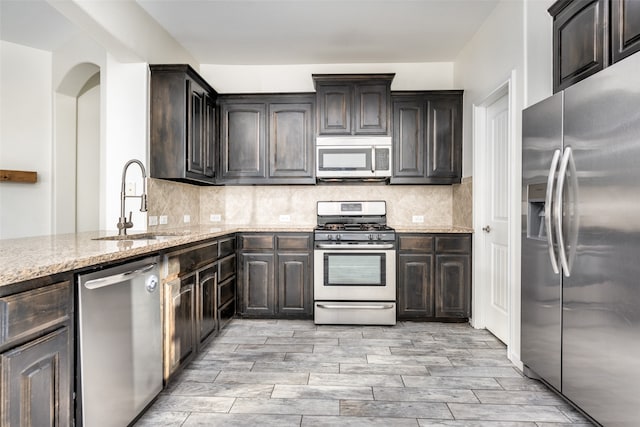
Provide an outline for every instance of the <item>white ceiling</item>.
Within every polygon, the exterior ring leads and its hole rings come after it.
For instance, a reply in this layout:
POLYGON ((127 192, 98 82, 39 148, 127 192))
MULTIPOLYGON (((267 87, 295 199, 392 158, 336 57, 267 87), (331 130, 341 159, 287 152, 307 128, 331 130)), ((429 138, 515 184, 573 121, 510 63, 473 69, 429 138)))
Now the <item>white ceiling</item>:
MULTIPOLYGON (((345 63, 385 63, 453 61, 497 4, 499 0, 134 0, 163 27, 201 64, 320 64, 345 63)), ((78 32, 77 28, 43 0, 0 0, 0 35, 2 39, 46 50, 54 50, 78 32)))

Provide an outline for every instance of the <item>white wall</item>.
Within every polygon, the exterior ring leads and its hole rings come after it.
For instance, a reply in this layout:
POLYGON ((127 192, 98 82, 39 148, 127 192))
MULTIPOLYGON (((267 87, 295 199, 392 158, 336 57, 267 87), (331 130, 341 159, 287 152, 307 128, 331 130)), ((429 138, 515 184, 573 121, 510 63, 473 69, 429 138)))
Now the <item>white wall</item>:
MULTIPOLYGON (((103 120, 105 127, 105 141, 101 154, 103 180, 102 199, 105 203, 100 222, 101 228, 107 230, 115 230, 120 214, 120 202, 121 178, 123 167, 127 161, 134 158, 143 162, 148 172, 147 136, 148 122, 147 118, 148 102, 148 67, 146 63, 120 63, 111 56, 107 54, 107 64, 102 85, 109 89, 103 94, 106 98, 104 105, 103 120)), ((139 211, 139 199, 127 199, 126 212, 132 211, 133 215, 134 230, 146 230, 146 214, 139 211)), ((142 179, 137 165, 133 165, 128 169, 127 180, 136 184, 137 194, 142 192, 142 179)))
POLYGON ((80 232, 87 231, 94 231, 100 229, 100 193, 96 190, 100 188, 100 90, 99 83, 78 96, 77 101, 77 143, 76 154, 77 158, 76 171, 76 231, 80 232))
POLYGON ((39 181, 35 184, 0 182, 0 238, 8 238, 50 234, 51 202, 51 152, 52 114, 51 53, 0 40, 0 169, 37 171, 39 181))
MULTIPOLYGON (((473 105, 479 105, 508 80, 512 77, 512 148, 510 170, 514 181, 509 183, 511 200, 509 233, 510 237, 512 267, 510 272, 511 296, 511 331, 508 355, 516 363, 520 363, 520 281, 521 159, 521 116, 523 108, 551 94, 551 18, 546 10, 554 2, 550 0, 531 0, 517 1, 503 0, 496 8, 455 61, 454 83, 465 90, 463 118, 463 176, 473 175, 473 105)), ((474 249, 479 247, 480 238, 474 240, 474 249)), ((477 199, 474 204, 474 217, 476 213, 477 199)), ((481 225, 473 224, 478 232, 481 225)), ((476 176, 473 186, 480 181, 476 176)), ((479 196, 474 188, 474 196, 479 196)))
POLYGON ((360 73, 396 73, 391 86, 391 90, 426 90, 455 89, 453 76, 454 64, 450 62, 437 62, 431 63, 348 64, 320 64, 253 66, 243 65, 229 65, 201 64, 200 73, 218 93, 285 92, 311 92, 315 91, 311 74, 360 73))

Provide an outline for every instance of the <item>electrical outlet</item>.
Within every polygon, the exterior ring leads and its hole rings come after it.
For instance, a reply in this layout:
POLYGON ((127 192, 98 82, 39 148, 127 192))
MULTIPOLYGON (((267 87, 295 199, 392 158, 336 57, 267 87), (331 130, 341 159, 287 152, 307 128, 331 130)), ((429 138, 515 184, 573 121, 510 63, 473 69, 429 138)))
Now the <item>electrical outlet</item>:
POLYGON ((219 214, 211 214, 210 217, 210 221, 213 222, 221 222, 221 215, 219 214))
POLYGON ((424 216, 422 215, 413 215, 412 218, 412 222, 415 223, 424 223, 424 216))
POLYGON ((128 196, 134 196, 136 193, 136 183, 134 182, 127 182, 125 186, 125 195, 128 196))
POLYGON ((158 225, 158 217, 156 216, 148 216, 148 225, 150 226, 154 226, 158 225))
POLYGON ((190 223, 190 215, 186 214, 183 217, 183 222, 186 223, 190 223))
POLYGON ((162 225, 166 225, 168 222, 168 216, 166 215, 161 215, 159 218, 159 224, 162 225))
POLYGON ((291 219, 290 215, 280 215, 279 217, 279 221, 282 222, 290 222, 291 220, 291 219))

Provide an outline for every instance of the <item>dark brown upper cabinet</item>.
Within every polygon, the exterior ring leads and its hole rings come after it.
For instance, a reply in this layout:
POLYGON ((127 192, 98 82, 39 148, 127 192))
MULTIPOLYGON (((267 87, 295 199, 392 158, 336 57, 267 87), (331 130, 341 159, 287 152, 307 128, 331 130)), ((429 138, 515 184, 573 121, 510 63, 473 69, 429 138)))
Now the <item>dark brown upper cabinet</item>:
POLYGON ((218 182, 224 184, 315 184, 313 134, 314 94, 253 94, 251 95, 224 95, 218 98, 221 112, 220 125, 221 132, 220 145, 220 177, 218 182))
POLYGON ((393 173, 390 184, 451 184, 460 182, 462 174, 462 91, 422 91, 420 92, 393 92, 392 97, 393 119, 393 173))
POLYGON ((611 54, 612 64, 640 50, 640 2, 636 0, 611 0, 611 54))
POLYGON ((554 93, 564 89, 622 59, 640 50, 640 2, 636 0, 558 0, 548 10, 553 18, 553 87, 554 93))
POLYGON ((553 84, 554 92, 561 90, 601 70, 608 65, 608 51, 609 39, 607 31, 608 13, 608 0, 560 0, 552 5, 549 9, 549 13, 553 16, 553 84))
POLYGON ((339 75, 341 74, 321 75, 315 74, 313 78, 316 90, 318 113, 318 135, 389 135, 391 130, 390 105, 390 87, 394 74, 339 75))
POLYGON ((216 177, 216 101, 217 93, 188 65, 150 65, 151 74, 150 127, 150 177, 202 184, 214 184, 216 177))

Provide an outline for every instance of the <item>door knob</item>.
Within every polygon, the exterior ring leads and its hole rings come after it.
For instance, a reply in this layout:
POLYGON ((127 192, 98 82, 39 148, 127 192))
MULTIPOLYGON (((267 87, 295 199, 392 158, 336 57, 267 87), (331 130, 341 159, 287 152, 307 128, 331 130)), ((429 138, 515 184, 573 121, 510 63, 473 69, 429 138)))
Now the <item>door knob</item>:
POLYGON ((487 233, 488 233, 492 230, 491 229, 490 225, 488 225, 484 227, 483 226, 482 230, 487 233))

